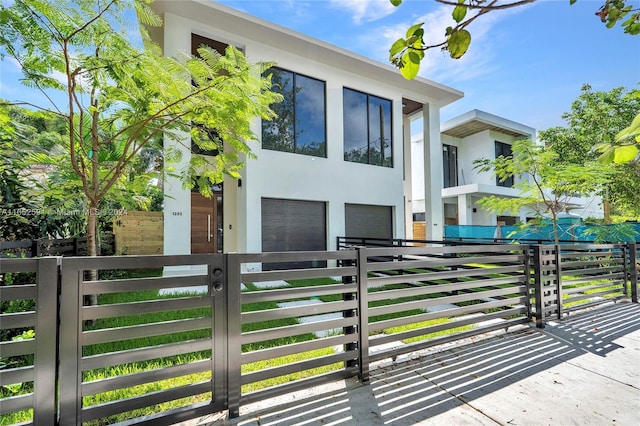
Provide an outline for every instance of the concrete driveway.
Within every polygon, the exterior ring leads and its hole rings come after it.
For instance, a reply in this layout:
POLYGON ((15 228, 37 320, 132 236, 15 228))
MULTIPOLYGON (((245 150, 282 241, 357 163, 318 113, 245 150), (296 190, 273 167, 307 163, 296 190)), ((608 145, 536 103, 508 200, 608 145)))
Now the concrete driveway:
POLYGON ((370 383, 360 384, 356 379, 341 381, 241 407, 240 418, 227 419, 223 413, 181 424, 190 426, 199 425, 396 425, 612 425, 640 426, 640 305, 621 302, 568 317, 541 330, 525 326, 505 333, 482 336, 372 365, 370 383))

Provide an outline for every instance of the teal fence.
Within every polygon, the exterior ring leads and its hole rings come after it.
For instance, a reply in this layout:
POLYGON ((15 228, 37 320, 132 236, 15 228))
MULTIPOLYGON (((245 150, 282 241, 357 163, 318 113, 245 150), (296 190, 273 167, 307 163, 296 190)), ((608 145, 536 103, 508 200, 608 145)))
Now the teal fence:
MULTIPOLYGON (((526 243, 541 243, 554 242, 553 226, 549 225, 541 226, 529 226, 525 228, 517 226, 454 225, 445 225, 445 240, 489 242, 515 241, 526 243)), ((558 240, 563 243, 571 243, 594 242, 598 240, 597 235, 603 236, 606 242, 640 242, 640 223, 627 223, 619 225, 592 225, 558 224, 558 240), (632 235, 635 230, 635 236, 632 235)))

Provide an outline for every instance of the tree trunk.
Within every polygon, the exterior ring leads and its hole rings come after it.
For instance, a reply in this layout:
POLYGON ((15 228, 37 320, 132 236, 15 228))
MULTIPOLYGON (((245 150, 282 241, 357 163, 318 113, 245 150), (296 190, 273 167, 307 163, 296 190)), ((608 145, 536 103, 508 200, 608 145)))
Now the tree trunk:
POLYGON ((88 214, 87 219, 87 256, 97 256, 97 206, 95 206, 91 203, 88 214))
MULTIPOLYGON (((97 247, 97 216, 98 208, 97 204, 91 202, 87 216, 87 256, 97 256, 98 252, 97 247)), ((85 297, 85 304, 93 306, 98 304, 96 293, 85 297)), ((87 273, 87 280, 94 281, 98 279, 98 274, 97 270, 89 270, 87 273)))
POLYGON ((608 224, 612 223, 611 218, 610 208, 610 204, 608 199, 603 200, 603 205, 604 221, 607 225, 608 224))

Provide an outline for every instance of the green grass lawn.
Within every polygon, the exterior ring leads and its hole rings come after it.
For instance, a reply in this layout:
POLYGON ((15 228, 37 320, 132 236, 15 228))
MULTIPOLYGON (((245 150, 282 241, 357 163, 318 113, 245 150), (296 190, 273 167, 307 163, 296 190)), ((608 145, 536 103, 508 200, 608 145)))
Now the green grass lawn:
MULTIPOLYGON (((438 318, 436 319, 408 324, 406 325, 388 328, 383 330, 383 334, 393 334, 437 325, 450 323, 452 321, 447 318, 438 318)), ((470 325, 463 326, 457 327, 441 331, 429 333, 402 340, 403 343, 408 344, 426 340, 467 330, 473 329, 476 326, 470 325)))

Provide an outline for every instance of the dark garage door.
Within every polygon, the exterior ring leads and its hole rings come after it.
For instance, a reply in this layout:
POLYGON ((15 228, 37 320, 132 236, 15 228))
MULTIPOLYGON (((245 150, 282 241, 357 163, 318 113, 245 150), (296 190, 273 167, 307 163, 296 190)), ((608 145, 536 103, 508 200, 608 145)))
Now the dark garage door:
MULTIPOLYGON (((326 203, 322 202, 263 198, 261 203, 262 209, 262 252, 287 251, 305 251, 326 250, 327 246, 326 239, 326 203)), ((292 267, 322 266, 311 263, 299 264, 293 265, 272 265, 266 269, 280 268, 285 266, 292 267)))
POLYGON ((364 205, 358 204, 345 204, 345 233, 346 237, 355 237, 384 238, 391 239, 393 234, 392 229, 392 206, 386 206, 364 205))

